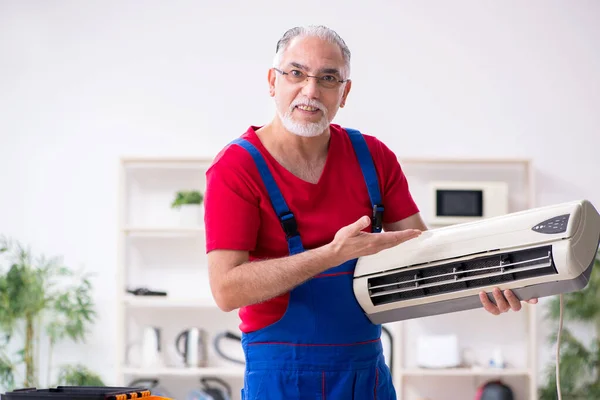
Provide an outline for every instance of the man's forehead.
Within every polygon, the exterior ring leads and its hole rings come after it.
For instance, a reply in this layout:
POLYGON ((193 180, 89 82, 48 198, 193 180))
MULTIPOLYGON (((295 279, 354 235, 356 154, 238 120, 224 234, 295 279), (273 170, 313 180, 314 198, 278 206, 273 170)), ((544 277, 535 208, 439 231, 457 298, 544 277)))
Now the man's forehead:
POLYGON ((334 73, 339 73, 344 67, 344 61, 340 58, 323 56, 314 54, 306 55, 295 53, 289 53, 285 54, 281 61, 281 66, 290 68, 291 67, 297 68, 308 71, 316 71, 334 73))

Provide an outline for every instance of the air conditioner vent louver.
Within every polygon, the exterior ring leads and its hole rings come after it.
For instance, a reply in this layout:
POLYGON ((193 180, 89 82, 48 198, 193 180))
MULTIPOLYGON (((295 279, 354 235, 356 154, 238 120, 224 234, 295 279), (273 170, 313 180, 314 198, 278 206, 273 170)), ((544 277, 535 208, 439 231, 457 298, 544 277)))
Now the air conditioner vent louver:
POLYGON ((484 256, 464 261, 451 261, 446 264, 412 269, 407 271, 393 272, 386 275, 368 278, 369 295, 373 305, 377 305, 425 297, 467 289, 481 287, 534 277, 549 275, 558 273, 555 267, 552 257, 552 246, 544 246, 536 248, 504 253, 491 256, 484 256))

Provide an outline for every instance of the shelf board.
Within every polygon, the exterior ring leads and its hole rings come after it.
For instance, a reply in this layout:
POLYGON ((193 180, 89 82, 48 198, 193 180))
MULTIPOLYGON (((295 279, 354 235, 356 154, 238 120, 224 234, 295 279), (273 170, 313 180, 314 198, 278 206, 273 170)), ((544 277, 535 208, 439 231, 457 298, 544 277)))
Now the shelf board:
POLYGON ((187 298, 172 298, 168 296, 144 296, 126 295, 124 301, 127 306, 131 308, 142 309, 153 309, 176 308, 196 308, 200 309, 217 308, 215 301, 211 298, 185 299, 187 298))
POLYGON ((126 226, 121 229, 121 231, 130 236, 159 237, 167 237, 177 235, 190 235, 204 233, 206 229, 202 226, 194 227, 158 227, 126 226))
POLYGON ((526 376, 531 375, 531 371, 529 369, 521 368, 508 368, 504 369, 482 368, 459 368, 437 369, 415 368, 408 369, 400 370, 401 375, 410 377, 431 376, 437 376, 441 377, 446 376, 466 376, 470 377, 475 376, 526 376))
POLYGON ((399 162, 402 164, 471 164, 516 164, 529 165, 532 160, 525 158, 509 158, 511 157, 503 158, 494 157, 484 158, 471 158, 467 157, 463 158, 444 158, 425 157, 421 158, 399 158, 399 162))
POLYGON ((159 168, 164 169, 186 169, 195 168, 206 169, 212 164, 213 160, 212 158, 200 158, 190 157, 188 158, 182 157, 124 157, 120 159, 122 163, 126 168, 135 169, 142 169, 146 168, 153 169, 159 168))
POLYGON ((198 377, 203 376, 230 377, 240 378, 244 376, 244 367, 216 367, 196 368, 174 367, 139 368, 135 367, 125 367, 122 372, 129 375, 148 376, 183 376, 198 377))

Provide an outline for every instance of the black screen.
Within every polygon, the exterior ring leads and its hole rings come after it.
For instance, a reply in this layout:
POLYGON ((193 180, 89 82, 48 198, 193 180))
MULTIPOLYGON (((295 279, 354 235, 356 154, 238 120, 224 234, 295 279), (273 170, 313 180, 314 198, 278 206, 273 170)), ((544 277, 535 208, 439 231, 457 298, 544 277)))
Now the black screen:
POLYGON ((466 217, 483 217, 483 194, 481 190, 437 190, 437 208, 436 212, 437 216, 466 217))

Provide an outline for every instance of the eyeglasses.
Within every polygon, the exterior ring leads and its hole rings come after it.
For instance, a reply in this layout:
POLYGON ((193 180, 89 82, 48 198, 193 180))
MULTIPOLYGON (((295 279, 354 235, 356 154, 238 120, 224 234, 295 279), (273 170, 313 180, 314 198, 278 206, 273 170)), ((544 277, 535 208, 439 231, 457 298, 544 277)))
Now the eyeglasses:
POLYGON ((317 83, 324 88, 331 89, 339 87, 340 85, 349 80, 340 80, 334 75, 328 74, 317 76, 309 75, 299 70, 295 69, 290 70, 289 72, 285 72, 276 68, 273 69, 286 77, 287 81, 293 84, 297 84, 301 83, 305 81, 309 78, 313 78, 317 79, 317 83))

